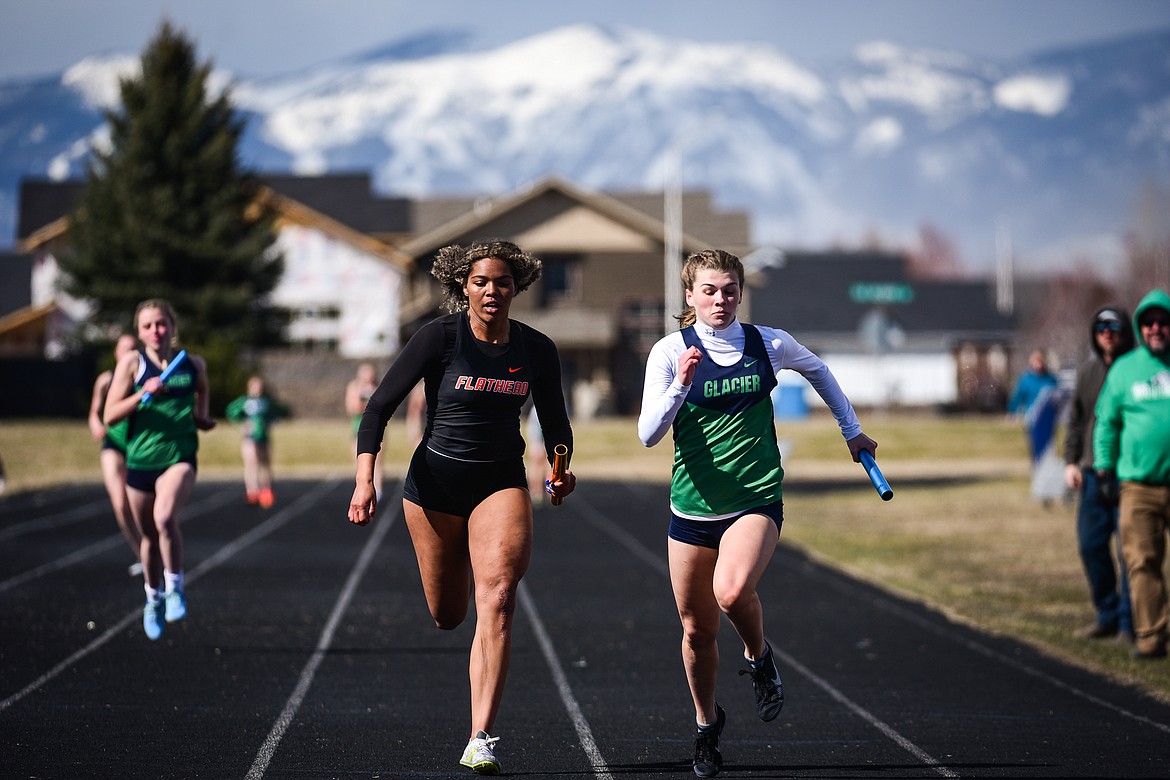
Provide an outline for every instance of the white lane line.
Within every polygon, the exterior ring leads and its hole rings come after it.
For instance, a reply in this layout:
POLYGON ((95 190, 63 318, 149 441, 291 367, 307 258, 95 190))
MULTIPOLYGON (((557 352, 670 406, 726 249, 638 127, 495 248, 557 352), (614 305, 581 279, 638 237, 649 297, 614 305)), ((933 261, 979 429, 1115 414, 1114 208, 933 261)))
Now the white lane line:
POLYGON ((1117 714, 1170 734, 1170 724, 1159 722, 1133 712, 1080 689, 1027 664, 961 635, 957 632, 936 624, 885 599, 875 598, 842 580, 818 576, 823 581, 829 582, 830 586, 850 595, 869 600, 871 604, 933 633, 961 645, 971 651, 982 655, 1042 681, 1067 693, 1107 709, 1117 714))
MULTIPOLYGON (((99 649, 134 622, 142 619, 142 610, 139 606, 85 646, 72 654, 17 692, 0 701, 0 713, 49 682, 71 666, 99 649)), ((303 507, 307 508, 340 483, 340 479, 334 479, 302 497, 241 537, 249 539, 250 544, 277 530, 299 514, 303 507)), ((205 564, 198 567, 185 578, 189 584, 202 575, 211 570, 212 566, 205 564)), ((238 540, 233 545, 233 554, 243 549, 247 544, 240 545, 238 540)), ((217 565, 228 558, 220 556, 217 561, 217 565)))
POLYGON ((104 498, 62 512, 21 522, 0 530, 0 542, 8 541, 28 533, 34 533, 59 527, 80 521, 105 511, 112 512, 108 500, 104 498))
POLYGON ((564 706, 573 724, 582 747, 591 765, 595 777, 612 780, 612 776, 594 738, 587 720, 573 692, 557 656, 551 640, 538 613, 534 602, 525 584, 522 580, 517 591, 521 606, 532 624, 543 655, 552 674, 564 706))
MULTIPOLYGON (((60 571, 72 565, 99 554, 119 545, 126 545, 124 537, 120 534, 116 534, 82 548, 53 561, 46 563, 0 582, 1 593, 40 577, 60 571)), ((181 522, 185 523, 222 506, 234 497, 236 491, 222 491, 197 502, 193 502, 183 509, 181 522)))
POLYGON ((97 542, 92 543, 69 554, 57 559, 21 573, 0 582, 0 593, 1 593, 38 578, 64 569, 74 564, 104 552, 118 545, 126 545, 124 538, 120 534, 111 536, 97 542))
MULTIPOLYGON (((828 694, 885 735, 924 764, 933 768, 940 776, 953 778, 960 776, 898 733, 893 728, 847 697, 843 693, 796 661, 773 647, 773 651, 828 694)), ((669 564, 663 557, 654 553, 634 537, 587 502, 578 498, 573 506, 585 515, 589 521, 620 543, 638 558, 649 562, 659 572, 669 576, 669 564)))
POLYGON ((315 649, 304 668, 293 691, 257 754, 253 764, 246 776, 246 780, 258 780, 263 777, 279 746, 283 737, 299 710, 318 670, 332 644, 337 627, 346 611, 358 585, 386 534, 401 512, 402 501, 400 491, 398 497, 382 502, 383 506, 399 506, 398 512, 380 520, 375 520, 375 527, 352 570, 320 636, 315 649))
POLYGON ((891 727, 848 698, 828 682, 814 673, 787 653, 773 646, 771 650, 789 666, 795 669, 837 701, 916 758, 922 763, 933 768, 941 777, 956 778, 961 776, 947 767, 904 737, 891 727))

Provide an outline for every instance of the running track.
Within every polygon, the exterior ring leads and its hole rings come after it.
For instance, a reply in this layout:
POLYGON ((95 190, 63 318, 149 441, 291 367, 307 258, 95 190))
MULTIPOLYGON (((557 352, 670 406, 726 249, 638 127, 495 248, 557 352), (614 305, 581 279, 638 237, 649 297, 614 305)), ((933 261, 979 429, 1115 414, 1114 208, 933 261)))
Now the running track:
MULTIPOLYGON (((466 656, 472 625, 443 633, 430 626, 394 487, 374 524, 362 529, 345 522, 350 479, 281 483, 276 507, 267 512, 243 506, 238 484, 200 482, 184 515, 190 617, 152 644, 141 634, 141 581, 127 576, 130 555, 117 533, 99 484, 0 499, 0 777, 9 778, 359 778, 468 777, 457 762, 468 735, 466 656)), ((765 725, 755 718, 748 678, 735 676, 740 649, 729 626, 721 632, 720 700, 728 712, 722 777, 934 778, 939 777, 1170 777, 1170 708, 1134 690, 1048 659, 1015 642, 974 632, 934 612, 827 569, 783 544, 760 587, 786 688, 787 704, 778 721, 765 725)), ((666 574, 662 486, 583 482, 562 507, 537 510, 535 557, 521 589, 511 672, 497 732, 505 775, 550 778, 690 777, 692 713, 679 659, 679 632, 666 574)))

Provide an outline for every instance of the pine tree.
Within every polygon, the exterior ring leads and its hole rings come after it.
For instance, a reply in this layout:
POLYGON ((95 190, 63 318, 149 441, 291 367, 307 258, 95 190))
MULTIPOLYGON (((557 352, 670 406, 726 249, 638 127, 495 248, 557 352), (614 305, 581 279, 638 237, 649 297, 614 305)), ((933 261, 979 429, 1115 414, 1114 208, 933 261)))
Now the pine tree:
POLYGON ((129 328, 136 303, 153 296, 169 299, 179 314, 182 339, 207 351, 235 354, 246 348, 279 342, 281 317, 265 300, 283 272, 283 260, 274 249, 275 237, 271 214, 257 207, 260 182, 237 163, 237 147, 245 125, 231 105, 227 91, 214 98, 208 94, 209 64, 197 64, 193 44, 165 22, 142 56, 140 75, 121 82, 121 111, 105 114, 110 128, 109 149, 93 149, 84 194, 70 224, 70 247, 58 259, 65 274, 64 289, 72 295, 94 303, 93 324, 129 328))

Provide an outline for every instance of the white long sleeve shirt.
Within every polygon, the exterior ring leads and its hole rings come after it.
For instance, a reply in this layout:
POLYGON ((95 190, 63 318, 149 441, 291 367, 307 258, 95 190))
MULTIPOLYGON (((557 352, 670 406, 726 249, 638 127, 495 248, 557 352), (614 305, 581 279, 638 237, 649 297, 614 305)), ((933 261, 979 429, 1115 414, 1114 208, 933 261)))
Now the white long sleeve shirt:
MULTIPOLYGON (((647 360, 645 382, 638 426, 639 436, 645 447, 653 446, 663 438, 685 401, 689 388, 680 383, 677 376, 679 356, 687 349, 680 331, 667 335, 654 345, 647 360)), ((824 362, 785 331, 755 324, 759 331, 775 372, 787 369, 797 371, 810 383, 827 405, 838 423, 844 438, 848 440, 861 433, 861 426, 853 407, 824 362)), ((732 365, 742 359, 745 341, 744 329, 738 318, 721 331, 696 322, 695 330, 708 356, 722 367, 732 365)))

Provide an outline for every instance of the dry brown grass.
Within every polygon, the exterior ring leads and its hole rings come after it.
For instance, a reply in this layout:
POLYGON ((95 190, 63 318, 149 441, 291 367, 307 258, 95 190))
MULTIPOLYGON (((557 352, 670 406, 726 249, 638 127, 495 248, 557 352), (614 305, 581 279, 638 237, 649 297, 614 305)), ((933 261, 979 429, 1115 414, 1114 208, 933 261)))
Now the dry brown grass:
MULTIPOLYGON (((800 422, 779 423, 787 474, 785 541, 807 550, 812 556, 901 594, 938 607, 952 617, 988 631, 1015 636, 1043 650, 1143 688, 1170 701, 1170 662, 1136 662, 1116 643, 1076 641, 1071 632, 1094 618, 1076 550, 1074 504, 1042 506, 1029 497, 1027 459, 1019 426, 999 418, 864 413, 865 430, 880 442, 879 460, 896 493, 893 502, 881 502, 848 454, 830 418, 819 414, 800 422)), ((96 449, 82 421, 0 422, 0 447, 11 491, 40 488, 63 482, 97 481, 96 449)), ((647 450, 638 442, 634 420, 612 419, 577 425, 574 470, 580 479, 665 481, 672 461, 669 441, 647 450)), ((349 428, 345 420, 294 420, 279 424, 273 435, 277 476, 306 477, 352 473, 349 428)), ((239 476, 238 431, 223 422, 219 429, 201 437, 200 473, 213 479, 239 476)), ((400 425, 392 422, 388 437, 387 472, 400 475, 408 456, 400 425)))

